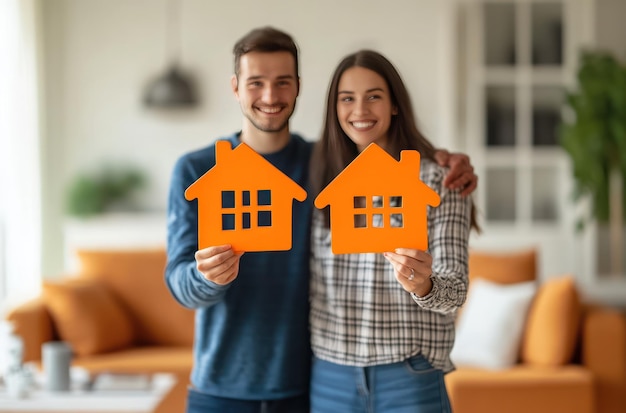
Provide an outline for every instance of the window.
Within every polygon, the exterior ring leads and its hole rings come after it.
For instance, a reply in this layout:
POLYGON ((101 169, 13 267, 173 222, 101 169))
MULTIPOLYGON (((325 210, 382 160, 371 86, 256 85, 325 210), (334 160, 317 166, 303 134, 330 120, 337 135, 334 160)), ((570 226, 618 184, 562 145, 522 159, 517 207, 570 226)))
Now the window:
POLYGON ((479 45, 474 40, 468 59, 470 63, 468 76, 478 81, 468 83, 468 95, 479 110, 471 113, 478 119, 468 135, 470 149, 475 149, 471 156, 480 161, 478 175, 485 177, 478 189, 479 209, 485 211, 486 224, 526 227, 551 225, 557 232, 563 223, 561 217, 556 211, 564 201, 559 190, 564 184, 558 179, 566 165, 563 152, 558 143, 558 128, 561 108, 565 98, 565 86, 573 65, 567 64, 564 29, 570 3, 559 0, 540 0, 531 2, 519 0, 508 0, 499 2, 485 1, 478 5, 479 12, 471 22, 473 33, 478 33, 479 45))
POLYGON ((368 197, 364 196, 355 196, 353 201, 354 209, 354 228, 399 228, 403 227, 402 201, 402 196, 386 196, 377 195, 368 197))
POLYGON ((41 243, 42 237, 41 212, 40 135, 39 110, 40 104, 38 70, 38 26, 36 17, 39 12, 40 2, 29 0, 0 1, 0 48, 3 52, 3 60, 0 66, 0 111, 3 115, 0 121, 0 196, 0 307, 5 302, 10 305, 38 295, 41 285, 41 243))
POLYGON ((271 190, 259 190, 255 191, 245 190, 240 191, 230 190, 225 190, 221 192, 222 204, 221 203, 222 212, 222 230, 226 231, 240 229, 253 229, 256 227, 272 227, 272 197, 271 190))

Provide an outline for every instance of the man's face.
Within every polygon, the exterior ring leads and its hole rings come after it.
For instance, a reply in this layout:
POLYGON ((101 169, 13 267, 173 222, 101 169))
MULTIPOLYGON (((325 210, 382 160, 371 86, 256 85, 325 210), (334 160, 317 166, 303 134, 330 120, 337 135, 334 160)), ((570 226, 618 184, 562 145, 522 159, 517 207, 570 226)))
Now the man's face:
POLYGON ((240 104, 243 113, 247 120, 258 130, 271 133, 283 131, 287 128, 289 120, 294 110, 299 88, 299 80, 295 71, 295 64, 293 56, 287 52, 280 51, 278 52, 251 52, 241 56, 240 61, 238 78, 233 75, 232 84, 233 90, 240 104))

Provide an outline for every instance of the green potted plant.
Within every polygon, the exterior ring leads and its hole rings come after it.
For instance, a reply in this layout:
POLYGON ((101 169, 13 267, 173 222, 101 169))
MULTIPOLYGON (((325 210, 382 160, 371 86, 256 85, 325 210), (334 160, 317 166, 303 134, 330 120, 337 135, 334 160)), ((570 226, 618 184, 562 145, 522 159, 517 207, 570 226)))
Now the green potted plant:
POLYGON ((86 217, 102 213, 116 205, 123 204, 122 207, 130 208, 130 198, 133 193, 145 186, 146 180, 145 174, 139 169, 128 166, 117 166, 107 165, 97 171, 83 172, 76 176, 70 185, 67 195, 67 210, 70 215, 78 217, 86 217))
POLYGON ((591 214, 579 220, 578 225, 581 230, 591 218, 601 224, 609 224, 610 242, 611 272, 616 275, 622 273, 623 220, 626 215, 626 192, 623 187, 626 180, 626 67, 609 53, 598 51, 587 51, 581 53, 577 79, 577 89, 567 95, 566 105, 567 109, 560 130, 561 144, 570 157, 572 162, 575 190, 574 199, 578 201, 585 197, 590 197, 592 207, 591 214))

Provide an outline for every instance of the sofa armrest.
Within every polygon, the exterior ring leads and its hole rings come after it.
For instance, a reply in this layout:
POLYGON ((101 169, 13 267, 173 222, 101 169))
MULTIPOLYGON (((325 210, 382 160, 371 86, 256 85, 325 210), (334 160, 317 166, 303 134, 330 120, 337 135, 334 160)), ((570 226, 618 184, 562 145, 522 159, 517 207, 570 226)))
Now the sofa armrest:
POLYGON ((14 325, 15 333, 23 339, 24 345, 24 362, 41 360, 41 347, 43 343, 54 339, 54 332, 53 323, 49 313, 42 299, 38 298, 22 304, 10 310, 6 318, 14 325))
POLYGON ((593 374, 596 385, 596 401, 601 412, 622 412, 626 410, 626 315, 616 310, 599 307, 589 307, 586 312, 583 321, 582 340, 582 363, 588 367, 593 374))

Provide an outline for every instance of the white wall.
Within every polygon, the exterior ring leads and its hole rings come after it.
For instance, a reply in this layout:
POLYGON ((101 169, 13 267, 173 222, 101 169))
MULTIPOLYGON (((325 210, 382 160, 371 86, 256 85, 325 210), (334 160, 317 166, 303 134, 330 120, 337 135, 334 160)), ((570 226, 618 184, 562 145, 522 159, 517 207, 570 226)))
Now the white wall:
POLYGON ((283 0, 232 0, 226 1, 182 0, 182 64, 194 72, 199 80, 202 105, 197 109, 172 113, 149 110, 141 104, 142 91, 149 80, 163 71, 166 65, 166 0, 44 0, 43 4, 46 54, 47 130, 45 139, 44 172, 45 198, 44 271, 52 273, 62 270, 63 194, 69 181, 79 170, 97 166, 108 160, 130 161, 147 170, 151 184, 142 201, 144 209, 160 211, 165 209, 170 170, 177 157, 187 151, 208 144, 218 137, 239 130, 242 115, 228 85, 232 70, 232 45, 243 35, 256 26, 272 25, 291 33, 300 46, 302 89, 291 128, 315 140, 321 126, 325 94, 332 70, 343 55, 364 47, 378 49, 394 62, 402 74, 413 98, 415 109, 424 131, 435 143, 450 147, 455 145, 454 128, 454 51, 450 48, 454 32, 452 0, 283 0))
POLYGON ((623 23, 626 18, 626 0, 596 0, 596 10, 595 14, 596 20, 596 35, 597 45, 601 48, 611 51, 618 58, 623 61, 626 61, 626 25, 623 23))

